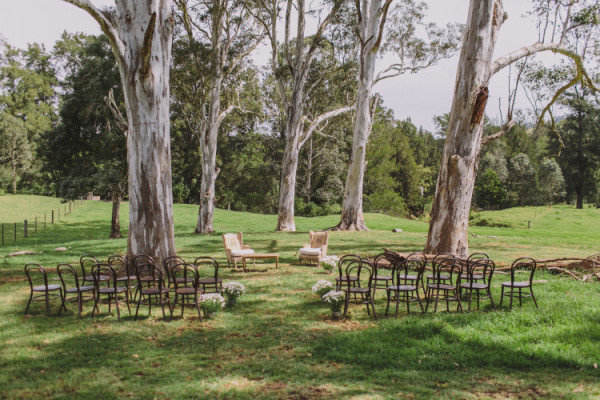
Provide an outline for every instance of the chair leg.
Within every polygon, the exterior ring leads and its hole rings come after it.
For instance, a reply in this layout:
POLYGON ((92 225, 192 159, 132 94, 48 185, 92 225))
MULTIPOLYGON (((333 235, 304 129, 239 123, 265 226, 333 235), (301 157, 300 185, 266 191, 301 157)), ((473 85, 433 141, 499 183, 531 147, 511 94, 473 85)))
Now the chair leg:
POLYGON ((395 316, 396 320, 398 318, 399 310, 399 296, 400 296, 399 292, 396 292, 395 295, 396 305, 395 312, 395 316))
POLYGON ((519 288, 519 306, 522 307, 522 296, 523 298, 522 292, 522 288, 519 288))
POLYGON ((501 299, 499 305, 500 308, 502 305, 503 298, 504 294, 504 286, 502 286, 501 289, 501 299))
POLYGON ((142 295, 140 292, 140 295, 137 301, 137 304, 135 316, 135 320, 137 320, 138 316, 139 309, 142 299, 142 295))
POLYGON ((31 291, 28 302, 26 308, 26 309, 24 314, 27 315, 29 307, 31 303, 33 296, 33 291, 31 291))
POLYGON ((346 295, 346 296, 344 308, 344 312, 343 314, 344 318, 346 318, 349 302, 349 294, 346 295))
POLYGON ((423 307, 422 303, 419 296, 418 289, 415 291, 415 295, 416 297, 422 312, 423 314, 425 311, 423 307))
POLYGON ((45 291, 45 299, 47 315, 50 316, 49 296, 49 292, 47 291, 45 291))
POLYGON ((79 318, 81 318, 82 306, 82 293, 80 292, 78 292, 78 314, 79 318))
MULTIPOLYGON (((117 309, 118 321, 120 321, 120 311, 119 307, 118 296, 115 289, 115 291, 114 296, 116 308, 117 309)), ((110 303, 110 300, 109 301, 110 303)))
MULTIPOLYGON (((471 310, 471 307, 473 290, 472 287, 469 291, 468 297, 469 296, 468 308, 468 312, 472 311, 471 310)), ((479 308, 479 303, 478 306, 479 308)), ((460 298, 460 295, 459 296, 460 298)))
POLYGON ((530 285, 530 290, 531 296, 533 300, 536 307, 537 308, 539 308, 536 300, 532 290, 532 288, 530 285))
POLYGON ((65 301, 66 293, 64 297, 62 293, 62 288, 60 291, 61 303, 61 307, 60 305, 58 316, 60 317, 63 309, 63 307, 66 313, 65 301))
POLYGON ((510 297, 509 308, 512 309, 512 306, 514 294, 514 288, 511 286, 509 294, 510 294, 510 297))
POLYGON ((429 301, 430 303, 430 297, 428 296, 427 295, 428 292, 426 292, 426 304, 425 311, 428 311, 429 301))
POLYGON ((488 289, 486 289, 491 302, 493 307, 496 312, 497 310, 497 309, 495 305, 492 297, 491 292, 489 287, 486 288, 488 289))
POLYGON ((388 316, 389 307, 390 303, 390 290, 387 290, 387 304, 386 309, 385 316, 388 316))

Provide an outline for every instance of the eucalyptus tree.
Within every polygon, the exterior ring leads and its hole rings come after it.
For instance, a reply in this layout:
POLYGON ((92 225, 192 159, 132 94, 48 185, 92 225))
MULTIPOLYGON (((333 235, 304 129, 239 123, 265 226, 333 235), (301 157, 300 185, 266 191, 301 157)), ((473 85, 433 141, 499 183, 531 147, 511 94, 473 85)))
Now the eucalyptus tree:
MULTIPOLYGON (((250 0, 255 17, 264 25, 271 48, 270 68, 276 79, 282 109, 285 116, 285 141, 279 195, 277 231, 295 231, 294 208, 299 152, 320 124, 334 117, 352 110, 354 106, 335 104, 327 111, 319 115, 310 116, 306 115, 306 106, 310 100, 311 92, 321 84, 322 79, 308 85, 308 75, 311 67, 323 47, 327 43, 326 34, 328 28, 340 10, 345 0, 324 0, 323 8, 310 10, 310 14, 324 14, 317 25, 316 32, 310 36, 306 35, 307 9, 306 0, 250 0), (284 37, 280 47, 278 24, 284 4, 284 37), (291 35, 295 24, 295 38, 291 35)), ((329 72, 338 68, 338 63, 332 62, 328 70, 322 72, 324 78, 329 72)))
POLYGON ((12 191, 15 195, 17 191, 17 180, 23 171, 27 170, 31 164, 32 156, 31 145, 28 139, 25 124, 22 120, 8 113, 0 112, 0 166, 7 166, 12 183, 12 191))
MULTIPOLYGON (((175 0, 179 13, 178 17, 181 21, 181 39, 187 42, 187 56, 191 57, 193 64, 191 71, 178 71, 180 75, 188 75, 188 79, 179 82, 179 86, 184 85, 192 85, 190 89, 176 91, 186 93, 185 98, 175 98, 180 103, 179 107, 186 115, 185 119, 191 130, 197 132, 201 151, 202 172, 199 213, 195 233, 212 233, 215 202, 215 183, 220 170, 217 165, 217 144, 219 128, 228 114, 237 109, 242 109, 238 96, 229 96, 230 104, 222 108, 223 84, 235 82, 243 63, 262 40, 264 36, 261 25, 252 17, 244 1, 238 0, 175 0)), ((237 90, 228 87, 230 92, 237 90)))
MULTIPOLYGON (((458 66, 454 95, 432 212, 425 251, 429 253, 449 252, 459 256, 468 256, 468 220, 481 146, 506 134, 514 124, 511 115, 499 132, 482 139, 484 112, 488 96, 488 84, 493 75, 509 65, 541 51, 552 51, 565 56, 572 60, 574 76, 568 85, 580 84, 593 86, 577 48, 576 44, 581 35, 587 36, 595 30, 598 6, 593 1, 567 2, 556 0, 538 0, 534 2, 539 31, 538 41, 492 61, 492 57, 501 27, 507 17, 501 0, 470 0, 468 19, 458 66)), ((553 102, 566 88, 561 88, 554 97, 553 102)), ((590 46, 596 41, 589 41, 590 46)))
POLYGON ((423 22, 426 8, 426 3, 413 0, 400 0, 396 6, 392 7, 393 0, 356 0, 355 5, 356 27, 355 31, 360 48, 356 118, 353 135, 353 150, 346 180, 341 219, 335 229, 344 230, 366 230, 363 214, 363 185, 366 166, 365 159, 367 143, 372 127, 375 104, 373 94, 373 87, 379 81, 409 72, 413 73, 434 64, 443 58, 451 56, 455 50, 458 42, 457 27, 449 25, 446 30, 423 22), (383 70, 379 75, 375 74, 376 61, 381 50, 394 52, 397 61, 383 70), (422 27, 426 32, 427 40, 420 38, 418 34, 422 27), (389 19, 392 23, 385 27, 389 19))
POLYGON ((153 256, 159 263, 168 256, 176 254, 174 239, 170 145, 169 92, 169 75, 171 60, 171 47, 174 19, 171 0, 115 0, 116 8, 100 10, 91 0, 63 0, 88 12, 99 24, 103 32, 107 36, 118 65, 123 88, 128 122, 127 151, 129 199, 129 222, 127 255, 146 254, 153 256))

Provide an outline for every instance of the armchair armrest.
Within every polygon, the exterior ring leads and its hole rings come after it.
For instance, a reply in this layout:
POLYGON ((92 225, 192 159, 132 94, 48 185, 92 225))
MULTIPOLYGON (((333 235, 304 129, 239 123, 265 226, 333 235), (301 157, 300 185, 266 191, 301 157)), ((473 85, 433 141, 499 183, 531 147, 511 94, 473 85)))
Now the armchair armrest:
POLYGON ((242 244, 241 249, 250 249, 252 248, 248 245, 243 245, 242 244))

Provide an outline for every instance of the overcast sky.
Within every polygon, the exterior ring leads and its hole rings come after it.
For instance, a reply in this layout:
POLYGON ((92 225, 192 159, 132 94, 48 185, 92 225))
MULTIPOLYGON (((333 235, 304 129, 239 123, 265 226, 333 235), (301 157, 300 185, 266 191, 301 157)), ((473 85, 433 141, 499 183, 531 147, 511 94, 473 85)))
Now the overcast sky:
MULTIPOLYGON (((21 48, 32 42, 42 42, 50 49, 63 31, 99 34, 100 30, 97 23, 85 12, 74 6, 59 0, 0 0, 0 35, 12 45, 21 48)), ((452 99, 458 56, 418 73, 406 75, 382 81, 375 89, 383 96, 384 105, 394 110, 395 116, 400 119, 410 117, 415 125, 434 131, 433 117, 449 111, 452 99)), ((534 43, 537 37, 534 21, 522 15, 530 9, 530 0, 504 0, 504 6, 509 18, 502 27, 496 49, 496 57, 526 45, 534 43)), ((429 20, 444 24, 448 22, 466 22, 469 0, 428 0, 429 12, 429 20)), ((502 103, 506 108, 507 74, 496 74, 490 85, 490 96, 486 112, 492 118, 498 118, 498 98, 503 97, 502 103)), ((112 0, 92 0, 98 6, 115 5, 112 0)), ((380 62, 379 68, 385 68, 385 59, 380 62)), ((529 107, 523 98, 520 107, 529 107)))

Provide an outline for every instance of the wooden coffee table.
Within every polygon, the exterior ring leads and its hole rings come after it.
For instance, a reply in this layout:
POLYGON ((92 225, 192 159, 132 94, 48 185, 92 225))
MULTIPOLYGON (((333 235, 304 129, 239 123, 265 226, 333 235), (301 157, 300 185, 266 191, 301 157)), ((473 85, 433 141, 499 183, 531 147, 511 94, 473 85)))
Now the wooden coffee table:
POLYGON ((242 258, 242 263, 244 272, 247 272, 246 264, 246 260, 251 260, 252 258, 253 262, 257 259, 275 259, 276 267, 277 270, 278 266, 278 260, 279 254, 277 253, 254 253, 256 254, 243 255, 242 258))

